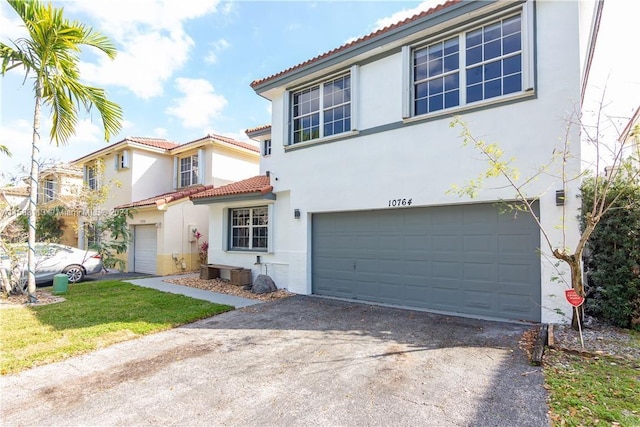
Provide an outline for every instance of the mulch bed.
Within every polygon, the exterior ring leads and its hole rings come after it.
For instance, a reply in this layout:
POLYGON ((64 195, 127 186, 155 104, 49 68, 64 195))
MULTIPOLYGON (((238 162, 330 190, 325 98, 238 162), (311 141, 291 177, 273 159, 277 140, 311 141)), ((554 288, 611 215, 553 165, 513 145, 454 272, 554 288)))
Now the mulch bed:
POLYGON ((242 287, 232 284, 228 281, 221 279, 216 279, 206 280, 191 276, 189 277, 184 277, 165 280, 165 282, 186 286, 194 287, 200 289, 223 293, 245 298, 266 301, 273 301, 293 296, 294 294, 284 289, 279 289, 274 292, 263 294, 255 294, 250 291, 242 289, 242 287))
POLYGON ((37 303, 28 303, 28 295, 15 295, 3 296, 0 300, 0 309, 30 306, 39 306, 51 304, 66 301, 63 297, 52 295, 50 291, 36 289, 36 295, 37 303))

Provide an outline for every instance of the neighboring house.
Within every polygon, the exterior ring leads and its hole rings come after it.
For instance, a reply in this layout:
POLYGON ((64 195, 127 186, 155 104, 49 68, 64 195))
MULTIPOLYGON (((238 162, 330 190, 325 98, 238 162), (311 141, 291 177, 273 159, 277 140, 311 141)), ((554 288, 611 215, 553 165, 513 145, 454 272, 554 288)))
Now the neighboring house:
MULTIPOLYGON (((255 175, 258 171, 259 154, 256 146, 217 135, 208 135, 202 138, 181 145, 163 139, 130 137, 76 160, 74 164, 83 167, 86 186, 92 188, 117 183, 113 188, 106 203, 100 208, 106 212, 113 209, 134 208, 134 219, 128 221, 134 237, 126 259, 129 271, 157 274, 165 274, 195 269, 199 266, 198 247, 207 240, 208 232, 207 207, 194 206, 187 196, 203 190, 255 175), (96 171, 95 165, 99 158, 105 166, 103 174, 96 171), (203 235, 199 242, 196 238, 194 230, 203 235)), ((86 239, 81 235, 81 242, 86 245, 86 239)))
POLYGON ((60 239, 59 243, 70 246, 76 246, 78 242, 78 232, 79 226, 78 219, 81 213, 78 203, 78 199, 82 186, 82 169, 66 164, 58 164, 44 169, 38 173, 38 187, 37 204, 39 211, 46 212, 58 208, 57 216, 63 220, 63 234, 60 239))
POLYGON ((18 186, 10 186, 0 187, 0 207, 3 211, 3 217, 8 215, 16 209, 23 205, 29 199, 29 187, 25 185, 18 186))
MULTIPOLYGON (((558 271, 534 221, 524 213, 501 214, 494 202, 513 199, 515 193, 501 180, 488 181, 473 200, 448 193, 454 183, 462 185, 486 170, 476 151, 461 146, 460 130, 449 127, 453 116, 460 115, 475 135, 498 143, 526 177, 548 162, 554 150, 561 149, 564 135, 580 142, 579 129, 566 130, 567 119, 581 98, 582 79, 588 62, 585 51, 593 35, 594 4, 589 2, 463 1, 452 0, 251 84, 256 93, 272 102, 272 125, 248 130, 247 134, 262 144, 261 176, 190 197, 196 205, 210 205, 209 262, 252 268, 253 274, 268 273, 278 285, 294 292, 377 302, 478 317, 549 322, 568 320, 572 309, 562 298, 566 286, 555 281, 558 271)), ((536 203, 541 222, 557 245, 565 232, 570 248, 577 240, 578 181, 569 183, 563 207, 556 204, 556 191, 563 188, 560 180, 548 174, 531 183, 528 193, 541 199, 536 203), (568 228, 562 232, 556 227, 565 214, 568 228)), ((572 143, 566 173, 579 173, 581 145, 572 143)))
POLYGON ((619 139, 621 143, 626 146, 628 155, 635 159, 636 165, 640 168, 640 106, 638 106, 626 126, 623 130, 619 139))

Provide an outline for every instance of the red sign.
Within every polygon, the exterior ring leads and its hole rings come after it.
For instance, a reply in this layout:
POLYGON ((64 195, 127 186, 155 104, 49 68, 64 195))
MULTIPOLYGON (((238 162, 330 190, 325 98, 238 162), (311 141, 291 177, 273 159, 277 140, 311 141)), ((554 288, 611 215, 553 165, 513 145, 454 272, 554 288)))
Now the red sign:
POLYGON ((581 306, 584 302, 584 297, 580 296, 574 289, 568 289, 570 290, 565 290, 565 295, 567 300, 572 306, 577 307, 581 306))

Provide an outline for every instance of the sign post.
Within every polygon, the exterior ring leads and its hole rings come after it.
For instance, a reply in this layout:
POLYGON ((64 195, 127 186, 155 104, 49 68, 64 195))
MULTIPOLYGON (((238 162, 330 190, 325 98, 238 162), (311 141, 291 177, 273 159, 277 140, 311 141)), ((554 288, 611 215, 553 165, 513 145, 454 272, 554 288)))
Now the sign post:
POLYGON ((577 293, 575 289, 569 289, 565 291, 565 296, 569 304, 574 307, 578 324, 579 331, 582 348, 584 349, 584 344, 582 331, 581 324, 580 314, 578 309, 584 302, 584 298, 577 293))

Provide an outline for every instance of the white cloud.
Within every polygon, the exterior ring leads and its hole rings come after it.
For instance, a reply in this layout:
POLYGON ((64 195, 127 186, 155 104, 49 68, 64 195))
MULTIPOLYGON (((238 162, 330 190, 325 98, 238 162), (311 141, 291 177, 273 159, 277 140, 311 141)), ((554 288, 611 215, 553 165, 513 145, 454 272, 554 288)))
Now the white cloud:
POLYGON ((13 9, 7 3, 3 2, 0 6, 0 39, 9 39, 14 40, 18 38, 27 36, 27 32, 22 22, 13 9))
POLYGON ((176 34, 171 37, 162 36, 160 32, 150 32, 146 34, 131 35, 124 49, 120 50, 116 59, 112 61, 102 56, 97 64, 89 63, 83 63, 81 67, 81 74, 88 80, 99 85, 113 85, 126 87, 138 97, 146 99, 163 94, 163 84, 188 60, 188 51, 194 43, 192 39, 184 33, 176 34))
POLYGON ((112 85, 125 87, 142 99, 146 99, 162 95, 164 83, 187 62, 189 52, 195 41, 184 31, 184 23, 189 20, 215 12, 218 4, 218 0, 190 0, 187 7, 181 0, 117 0, 105 2, 78 1, 64 5, 71 11, 84 12, 100 24, 100 30, 114 39, 118 46, 119 53, 116 59, 112 61, 101 55, 96 63, 83 63, 81 67, 82 75, 91 82, 100 85, 112 85))
POLYGON ((217 61, 217 57, 220 52, 229 48, 230 46, 229 42, 224 39, 220 39, 215 41, 210 44, 211 48, 205 58, 206 63, 215 64, 217 61))
POLYGON ((212 119, 220 116, 224 108, 227 104, 227 100, 221 95, 216 94, 213 85, 204 79, 177 78, 175 81, 178 90, 185 95, 180 98, 174 99, 173 105, 166 110, 167 114, 177 117, 183 121, 183 126, 187 128, 201 128, 204 132, 208 132, 212 119))
POLYGON ((415 7, 410 9, 404 9, 393 14, 388 17, 383 18, 379 19, 376 23, 375 31, 396 23, 421 12, 427 10, 432 7, 434 7, 444 2, 446 0, 425 0, 415 7))

